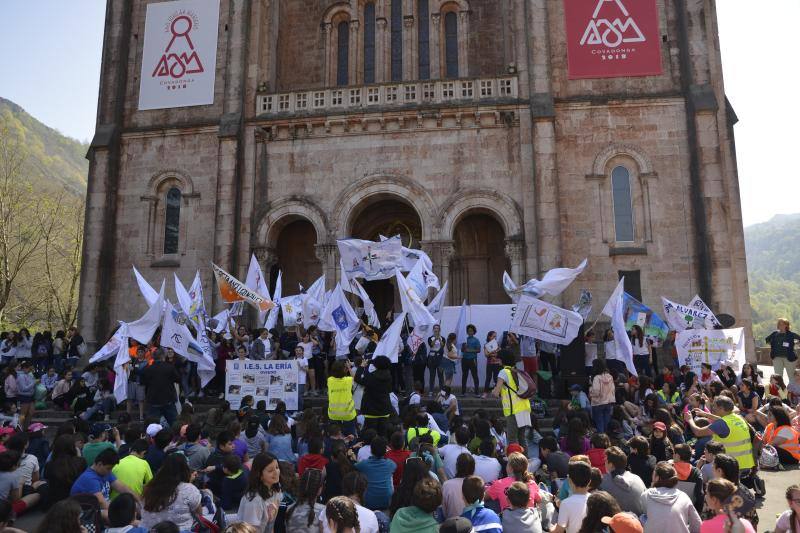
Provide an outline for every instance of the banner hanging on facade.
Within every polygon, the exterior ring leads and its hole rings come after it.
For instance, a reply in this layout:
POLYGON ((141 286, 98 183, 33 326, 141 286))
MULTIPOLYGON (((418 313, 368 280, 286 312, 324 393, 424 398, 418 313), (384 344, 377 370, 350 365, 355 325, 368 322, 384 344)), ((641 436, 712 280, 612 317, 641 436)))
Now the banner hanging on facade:
POLYGON ((151 3, 147 5, 139 100, 139 110, 159 109, 214 104, 214 94, 219 16, 219 0, 180 0, 169 2, 151 3))
POLYGON ((662 73, 659 23, 656 0, 564 0, 568 62, 568 75, 570 79, 658 75, 662 73))
POLYGON ((729 364, 737 374, 741 372, 742 366, 746 362, 744 344, 744 328, 718 330, 690 329, 678 332, 676 339, 676 349, 680 365, 688 365, 694 374, 701 375, 701 363, 709 363, 714 371, 718 370, 722 364, 729 364))
POLYGON ((262 399, 266 402, 267 410, 275 410, 279 401, 285 402, 287 411, 296 411, 298 407, 298 366, 296 361, 286 360, 265 361, 239 360, 227 360, 226 365, 227 370, 226 374, 225 393, 226 400, 230 402, 231 409, 235 410, 239 408, 242 397, 249 395, 253 397, 255 404, 262 399))

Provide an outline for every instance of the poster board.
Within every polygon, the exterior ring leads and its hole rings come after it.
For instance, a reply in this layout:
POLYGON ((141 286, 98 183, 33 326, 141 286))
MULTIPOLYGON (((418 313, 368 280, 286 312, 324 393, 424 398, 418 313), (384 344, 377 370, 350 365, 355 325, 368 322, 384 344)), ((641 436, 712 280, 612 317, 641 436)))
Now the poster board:
POLYGON ((231 409, 239 409, 242 397, 249 395, 253 396, 255 403, 263 399, 266 403, 268 411, 274 410, 279 401, 285 401, 287 411, 295 411, 298 407, 298 366, 296 361, 286 360, 277 360, 261 361, 247 360, 241 361, 237 359, 226 361, 225 399, 230 403, 231 409))

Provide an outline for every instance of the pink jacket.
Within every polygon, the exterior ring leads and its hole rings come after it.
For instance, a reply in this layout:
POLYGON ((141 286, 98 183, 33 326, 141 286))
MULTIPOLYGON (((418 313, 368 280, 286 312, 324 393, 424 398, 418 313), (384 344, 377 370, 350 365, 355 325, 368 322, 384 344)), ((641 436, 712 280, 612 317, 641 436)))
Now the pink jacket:
POLYGON ((616 404, 614 379, 610 373, 605 372, 594 377, 589 391, 590 395, 591 404, 595 405, 616 404))

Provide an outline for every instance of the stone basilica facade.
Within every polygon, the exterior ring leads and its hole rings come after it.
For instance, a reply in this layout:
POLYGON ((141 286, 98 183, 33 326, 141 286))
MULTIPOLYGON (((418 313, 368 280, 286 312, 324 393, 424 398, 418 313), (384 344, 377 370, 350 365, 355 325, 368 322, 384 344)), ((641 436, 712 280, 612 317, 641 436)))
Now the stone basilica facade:
MULTIPOLYGON (((569 79, 564 3, 583 0, 221 0, 213 105, 142 111, 137 106, 147 0, 108 0, 97 127, 92 144, 79 319, 87 342, 103 341, 118 320, 133 320, 145 309, 130 268, 133 264, 156 286, 176 272, 187 285, 198 268, 203 276, 207 304, 221 310, 210 266, 212 261, 244 280, 250 254, 255 253, 273 283, 282 269, 284 296, 324 274, 330 288, 339 277, 336 238, 400 234, 405 244, 428 251, 439 277, 450 281, 449 303, 508 303, 500 278, 506 269, 518 284, 556 266, 575 266, 586 256, 590 267, 562 297, 570 305, 583 287, 593 291, 597 311, 623 274, 629 291, 657 310, 661 296, 686 303, 698 292, 716 312, 734 314, 739 325, 750 327, 750 310, 733 133, 736 116, 725 98, 714 0, 656 0, 662 74, 649 76, 569 79)), ((376 303, 384 311, 395 307, 393 286, 389 281, 366 284, 376 303)))

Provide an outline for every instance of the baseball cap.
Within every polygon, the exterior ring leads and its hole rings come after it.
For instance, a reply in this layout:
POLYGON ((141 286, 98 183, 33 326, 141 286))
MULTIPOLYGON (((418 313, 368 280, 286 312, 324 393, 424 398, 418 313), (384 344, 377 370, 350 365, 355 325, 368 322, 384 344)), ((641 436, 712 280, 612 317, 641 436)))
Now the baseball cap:
POLYGON ((636 517, 629 513, 622 512, 614 515, 613 517, 605 516, 601 518, 601 522, 609 526, 609 527, 613 533, 643 533, 643 528, 641 522, 636 517))
POLYGON ((94 437, 98 437, 104 432, 110 431, 111 427, 109 424, 101 423, 94 423, 90 428, 90 436, 94 437))
POLYGON ((38 422, 36 422, 31 424, 28 428, 28 432, 34 433, 35 432, 43 430, 48 428, 48 426, 38 422))
POLYGON ((155 423, 152 423, 147 426, 146 430, 146 434, 150 437, 155 437, 156 434, 164 428, 159 424, 155 423))
POLYGON ((469 533, 474 531, 470 520, 464 517, 455 517, 445 520, 439 527, 439 533, 469 533))
POLYGON ((572 391, 581 391, 582 389, 581 385, 575 384, 571 386, 570 386, 569 390, 572 391))
POLYGON ((507 446, 506 451, 506 455, 509 455, 513 453, 524 453, 524 449, 520 444, 516 443, 512 443, 507 446))
POLYGON ((659 421, 660 422, 655 422, 653 425, 653 429, 655 429, 659 430, 663 432, 667 429, 665 424, 664 423, 659 421))

